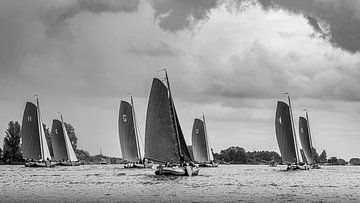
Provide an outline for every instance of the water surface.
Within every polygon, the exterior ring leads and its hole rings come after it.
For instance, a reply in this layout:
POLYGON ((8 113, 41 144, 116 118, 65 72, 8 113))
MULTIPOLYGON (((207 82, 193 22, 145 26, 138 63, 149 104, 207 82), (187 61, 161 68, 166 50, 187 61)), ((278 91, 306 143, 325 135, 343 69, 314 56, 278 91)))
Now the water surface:
POLYGON ((284 166, 275 167, 247 165, 221 165, 217 168, 201 168, 199 175, 192 177, 170 177, 154 175, 154 169, 124 169, 122 165, 86 165, 75 167, 36 168, 26 168, 22 166, 4 166, 0 167, 0 202, 15 201, 59 201, 96 202, 100 201, 109 202, 123 201, 138 202, 166 202, 170 201, 181 202, 218 202, 222 201, 235 202, 241 201, 248 202, 270 201, 281 202, 287 201, 324 202, 360 202, 360 167, 352 166, 324 166, 320 169, 305 171, 283 171, 284 166))

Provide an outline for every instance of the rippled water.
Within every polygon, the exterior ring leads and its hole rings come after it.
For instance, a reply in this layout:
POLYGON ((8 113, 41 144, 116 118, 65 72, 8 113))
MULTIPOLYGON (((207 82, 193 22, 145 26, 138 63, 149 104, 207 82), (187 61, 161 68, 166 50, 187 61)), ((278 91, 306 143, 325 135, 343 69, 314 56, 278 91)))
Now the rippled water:
POLYGON ((33 168, 26 168, 22 166, 0 166, 0 201, 45 201, 78 201, 83 202, 112 201, 130 201, 143 202, 147 201, 160 202, 177 201, 195 202, 244 201, 248 202, 271 201, 295 201, 356 202, 360 202, 360 167, 352 166, 323 166, 321 170, 298 171, 283 171, 284 166, 273 167, 265 166, 239 165, 221 165, 217 168, 201 168, 199 175, 192 177, 176 177, 156 176, 153 169, 123 169, 123 165, 86 165, 77 167, 33 168))

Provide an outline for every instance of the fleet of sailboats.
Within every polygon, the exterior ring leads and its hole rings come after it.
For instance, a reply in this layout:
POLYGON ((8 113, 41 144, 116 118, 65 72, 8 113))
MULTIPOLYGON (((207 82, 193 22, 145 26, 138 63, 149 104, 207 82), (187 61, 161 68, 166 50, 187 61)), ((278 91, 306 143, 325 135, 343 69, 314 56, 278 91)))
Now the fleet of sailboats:
MULTIPOLYGON (((157 175, 191 176, 199 174, 199 167, 217 167, 218 163, 214 163, 214 159, 207 132, 206 121, 203 113, 202 119, 194 119, 192 134, 192 141, 193 159, 190 154, 179 121, 175 106, 168 76, 166 69, 163 69, 165 73, 164 81, 154 77, 152 84, 149 97, 146 119, 144 155, 142 152, 142 148, 140 132, 136 117, 133 99, 130 95, 130 103, 125 101, 121 101, 119 110, 118 125, 120 145, 123 159, 128 161, 124 168, 152 168, 154 162, 158 164, 155 173, 157 175)), ((23 156, 26 160, 25 166, 30 167, 52 167, 56 165, 55 160, 58 165, 73 166, 77 166, 81 164, 78 160, 75 153, 66 130, 62 115, 60 113, 60 120, 54 119, 52 123, 52 144, 54 155, 53 160, 50 154, 45 134, 40 111, 39 99, 36 96, 36 104, 27 101, 23 116, 21 132, 22 140, 22 150, 23 156)), ((299 116, 299 136, 300 140, 298 141, 296 134, 292 110, 290 95, 286 92, 288 102, 278 101, 276 110, 275 121, 275 132, 283 163, 287 164, 287 170, 294 170, 299 169, 320 168, 314 159, 313 149, 308 112, 306 111, 305 117, 299 116), (299 142, 307 159, 303 162, 300 150, 299 142)))
POLYGON ((203 120, 199 119, 194 119, 193 129, 192 130, 192 147, 193 151, 194 161, 198 163, 200 167, 216 167, 219 165, 218 164, 214 162, 213 154, 209 143, 209 139, 208 137, 206 125, 205 117, 203 114, 203 120))
POLYGON ((58 161, 58 165, 67 166, 78 166, 82 163, 78 161, 78 160, 75 153, 69 138, 63 119, 62 115, 60 113, 60 116, 61 120, 55 119, 53 120, 52 125, 52 144, 54 156, 54 160, 58 161))
POLYGON ((153 79, 152 85, 149 98, 146 119, 145 144, 145 158, 146 158, 159 164, 155 173, 157 175, 167 175, 188 176, 197 175, 199 171, 198 167, 194 165, 186 144, 181 128, 175 106, 166 69, 165 71, 165 84, 157 78, 153 79))
POLYGON ((290 95, 286 93, 288 100, 288 104, 282 101, 278 101, 277 106, 275 120, 275 128, 277 140, 283 162, 287 164, 287 170, 305 169, 303 170, 309 169, 308 165, 303 163, 296 135, 295 128, 292 111, 290 95))
POLYGON ((128 168, 152 168, 153 163, 148 161, 148 160, 143 158, 141 151, 140 142, 140 135, 137 122, 135 115, 135 112, 132 95, 130 98, 131 104, 125 101, 121 101, 120 106, 118 124, 119 133, 119 137, 122 155, 123 159, 130 161, 123 167, 128 168))

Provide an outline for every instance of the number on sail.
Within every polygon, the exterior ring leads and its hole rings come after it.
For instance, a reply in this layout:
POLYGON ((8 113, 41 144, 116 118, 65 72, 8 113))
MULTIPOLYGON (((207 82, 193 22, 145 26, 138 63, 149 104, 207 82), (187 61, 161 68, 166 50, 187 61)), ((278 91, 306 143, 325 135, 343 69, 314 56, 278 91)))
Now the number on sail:
POLYGON ((126 122, 127 122, 127 118, 125 114, 123 116, 123 121, 126 122))

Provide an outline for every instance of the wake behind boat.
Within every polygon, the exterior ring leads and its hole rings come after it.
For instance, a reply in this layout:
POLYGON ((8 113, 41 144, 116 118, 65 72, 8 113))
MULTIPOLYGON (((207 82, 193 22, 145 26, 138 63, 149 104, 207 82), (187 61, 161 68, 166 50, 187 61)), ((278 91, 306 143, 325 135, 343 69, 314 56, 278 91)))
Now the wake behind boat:
POLYGON ((23 116, 21 132, 22 142, 21 148, 22 148, 23 157, 27 160, 25 164, 26 167, 53 167, 57 164, 50 162, 51 158, 44 131, 40 111, 40 107, 38 98, 36 99, 36 105, 31 102, 27 102, 25 108, 23 116))
POLYGON ((186 176, 198 175, 199 169, 193 163, 184 138, 175 108, 167 73, 165 69, 166 85, 159 79, 155 78, 153 80, 148 103, 146 122, 145 143, 145 158, 146 158, 160 164, 155 173, 157 175, 163 175, 186 176))
POLYGON ((315 150, 312 143, 312 136, 310 130, 310 125, 309 120, 308 113, 305 108, 306 116, 307 117, 299 117, 299 134, 301 143, 306 159, 307 162, 312 169, 320 169, 320 165, 319 164, 315 162, 314 155, 314 150, 315 150))
POLYGON ((200 167, 218 167, 218 163, 215 163, 214 160, 213 155, 211 150, 207 133, 206 123, 205 121, 205 117, 203 114, 203 120, 198 119, 194 119, 194 122, 192 132, 192 146, 194 158, 194 161, 198 163, 200 167))
POLYGON ((292 115, 291 102, 289 94, 288 99, 289 105, 282 101, 278 101, 277 106, 275 121, 275 128, 277 140, 283 162, 288 164, 287 170, 294 170, 298 169, 307 170, 309 169, 308 165, 304 164, 301 160, 300 152, 299 149, 296 137, 294 124, 292 115))
POLYGON ((148 161, 147 159, 143 159, 140 146, 139 139, 140 139, 138 127, 136 119, 132 95, 130 98, 131 104, 125 101, 121 101, 119 113, 118 125, 119 131, 119 137, 120 143, 123 159, 130 161, 123 167, 128 168, 152 168, 153 163, 148 161))
POLYGON ((60 113, 61 121, 54 118, 52 125, 52 143, 54 154, 54 159, 58 161, 58 165, 67 166, 77 166, 81 165, 81 161, 80 163, 77 158, 73 148, 66 130, 62 115, 60 113))

